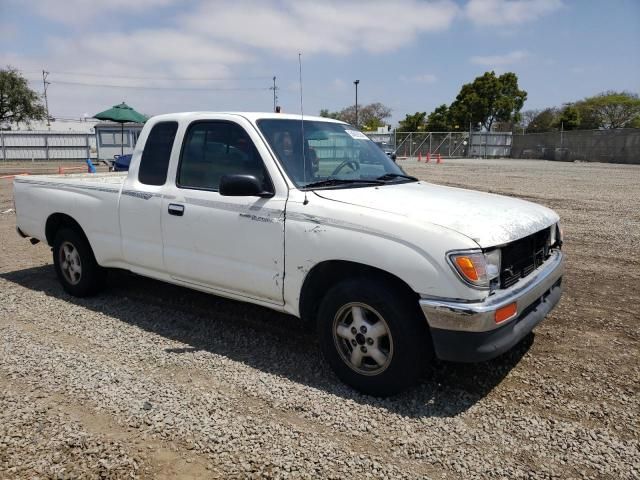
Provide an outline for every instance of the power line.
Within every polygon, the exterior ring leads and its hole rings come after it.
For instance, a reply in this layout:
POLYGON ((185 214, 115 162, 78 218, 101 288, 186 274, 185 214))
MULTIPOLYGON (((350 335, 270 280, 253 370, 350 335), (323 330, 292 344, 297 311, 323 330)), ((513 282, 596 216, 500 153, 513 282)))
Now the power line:
POLYGON ((56 84, 80 86, 85 86, 107 88, 129 89, 146 90, 177 90, 200 91, 266 91, 271 89, 268 87, 232 87, 228 88, 212 87, 169 87, 151 86, 129 85, 106 84, 78 82, 56 80, 50 83, 56 84))
POLYGON ((179 77, 157 76, 141 76, 119 75, 114 75, 110 74, 108 75, 93 73, 71 72, 53 71, 50 73, 57 75, 69 75, 84 76, 104 78, 115 78, 130 79, 151 80, 155 79, 170 80, 193 81, 217 81, 236 80, 234 81, 243 80, 264 80, 272 78, 266 75, 262 76, 232 77, 179 77))
MULTIPOLYGON (((271 79, 272 77, 268 75, 256 76, 219 77, 188 77, 154 76, 135 76, 127 75, 105 74, 82 72, 58 71, 49 71, 50 74, 67 76, 71 75, 93 77, 108 79, 111 78, 132 79, 145 80, 152 80, 159 79, 164 80, 187 81, 230 81, 253 80, 262 80, 271 79)), ((41 71, 22 71, 23 74, 36 74, 40 75, 41 71)))

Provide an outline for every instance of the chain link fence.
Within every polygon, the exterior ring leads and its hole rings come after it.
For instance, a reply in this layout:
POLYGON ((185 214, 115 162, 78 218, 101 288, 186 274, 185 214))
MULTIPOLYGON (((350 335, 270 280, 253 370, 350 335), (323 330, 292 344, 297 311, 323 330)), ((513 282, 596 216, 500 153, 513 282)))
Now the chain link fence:
POLYGON ((449 158, 476 157, 509 157, 511 152, 512 136, 511 132, 472 132, 471 137, 469 132, 392 132, 387 134, 371 133, 366 134, 374 141, 386 143, 393 147, 398 156, 407 158, 428 155, 439 155, 449 158))
MULTIPOLYGON (((445 157, 498 157, 527 158, 566 161, 589 161, 640 164, 640 129, 617 129, 613 130, 587 130, 525 134, 473 132, 469 142, 469 132, 394 132, 383 134, 368 134, 372 140, 386 143, 393 147, 399 157, 413 157, 439 154, 445 157)), ((96 159, 96 136, 92 133, 71 133, 43 131, 0 131, 0 161, 49 161, 74 160, 83 161, 89 158, 96 159)))
POLYGON ((469 132, 395 132, 390 135, 390 144, 394 146, 396 153, 399 157, 407 157, 426 156, 428 153, 432 155, 440 154, 445 157, 463 157, 468 154, 469 132))
POLYGON ((587 161, 617 163, 640 164, 640 129, 614 129, 610 130, 585 130, 523 134, 514 134, 511 157, 516 158, 529 158, 562 161, 587 161))

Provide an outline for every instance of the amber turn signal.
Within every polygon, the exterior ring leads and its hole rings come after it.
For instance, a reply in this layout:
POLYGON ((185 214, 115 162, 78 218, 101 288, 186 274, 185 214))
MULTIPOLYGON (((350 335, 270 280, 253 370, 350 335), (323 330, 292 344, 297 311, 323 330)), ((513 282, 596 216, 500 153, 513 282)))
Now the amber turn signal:
POLYGON ((517 303, 514 302, 499 309, 495 311, 495 322, 500 323, 510 319, 514 317, 517 313, 517 303))
POLYGON ((467 256, 459 256, 454 259, 461 272, 469 280, 475 282, 479 280, 479 276, 474 264, 472 260, 467 256))

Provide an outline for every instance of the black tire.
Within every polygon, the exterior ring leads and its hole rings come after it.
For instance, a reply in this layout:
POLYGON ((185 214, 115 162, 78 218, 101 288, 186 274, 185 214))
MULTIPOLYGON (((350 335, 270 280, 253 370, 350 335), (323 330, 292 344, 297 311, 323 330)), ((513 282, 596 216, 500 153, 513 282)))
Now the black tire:
POLYGON ((65 291, 71 295, 78 297, 84 297, 94 295, 103 288, 106 278, 106 270, 98 265, 90 245, 83 234, 69 228, 62 228, 56 234, 53 247, 53 260, 57 276, 65 291), (68 251, 77 251, 77 257, 74 253, 72 262, 66 262, 64 248, 68 251), (79 272, 70 272, 66 265, 73 262, 73 266, 80 264, 79 272))
MULTIPOLYGON (((329 290, 321 303, 318 314, 318 328, 322 350, 325 358, 336 374, 343 382, 363 393, 375 396, 387 396, 396 394, 415 384, 433 357, 433 348, 425 318, 420 311, 416 299, 407 292, 382 278, 368 278, 360 277, 342 281, 329 290), (390 335, 372 338, 365 333, 359 336, 354 333, 354 326, 364 313, 365 322, 358 325, 369 325, 369 333, 385 328, 390 335), (363 351, 360 367, 355 367, 350 360, 355 358, 349 355, 361 355, 355 349, 363 351), (379 351, 387 355, 384 363, 367 357, 375 352, 380 359, 379 351), (354 336, 348 340, 336 332, 340 329, 341 333, 348 335, 345 325, 354 336), (381 318, 382 327, 376 326, 381 318), (357 316, 354 308, 360 311, 357 316)), ((356 328, 358 334, 363 332, 356 328)))

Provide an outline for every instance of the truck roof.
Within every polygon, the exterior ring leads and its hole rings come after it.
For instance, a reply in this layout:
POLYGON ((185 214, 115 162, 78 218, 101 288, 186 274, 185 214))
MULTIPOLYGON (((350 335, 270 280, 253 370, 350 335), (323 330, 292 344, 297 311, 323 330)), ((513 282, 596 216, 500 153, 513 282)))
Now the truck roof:
MULTIPOLYGON (((221 111, 197 111, 195 112, 182 112, 163 114, 152 117, 157 120, 178 120, 201 119, 207 115, 220 115, 220 114, 241 116, 253 122, 260 119, 278 119, 301 120, 302 116, 298 114, 294 114, 267 112, 255 112, 221 111)), ((304 115, 304 120, 325 121, 335 123, 346 123, 341 121, 329 118, 309 115, 304 115)))

